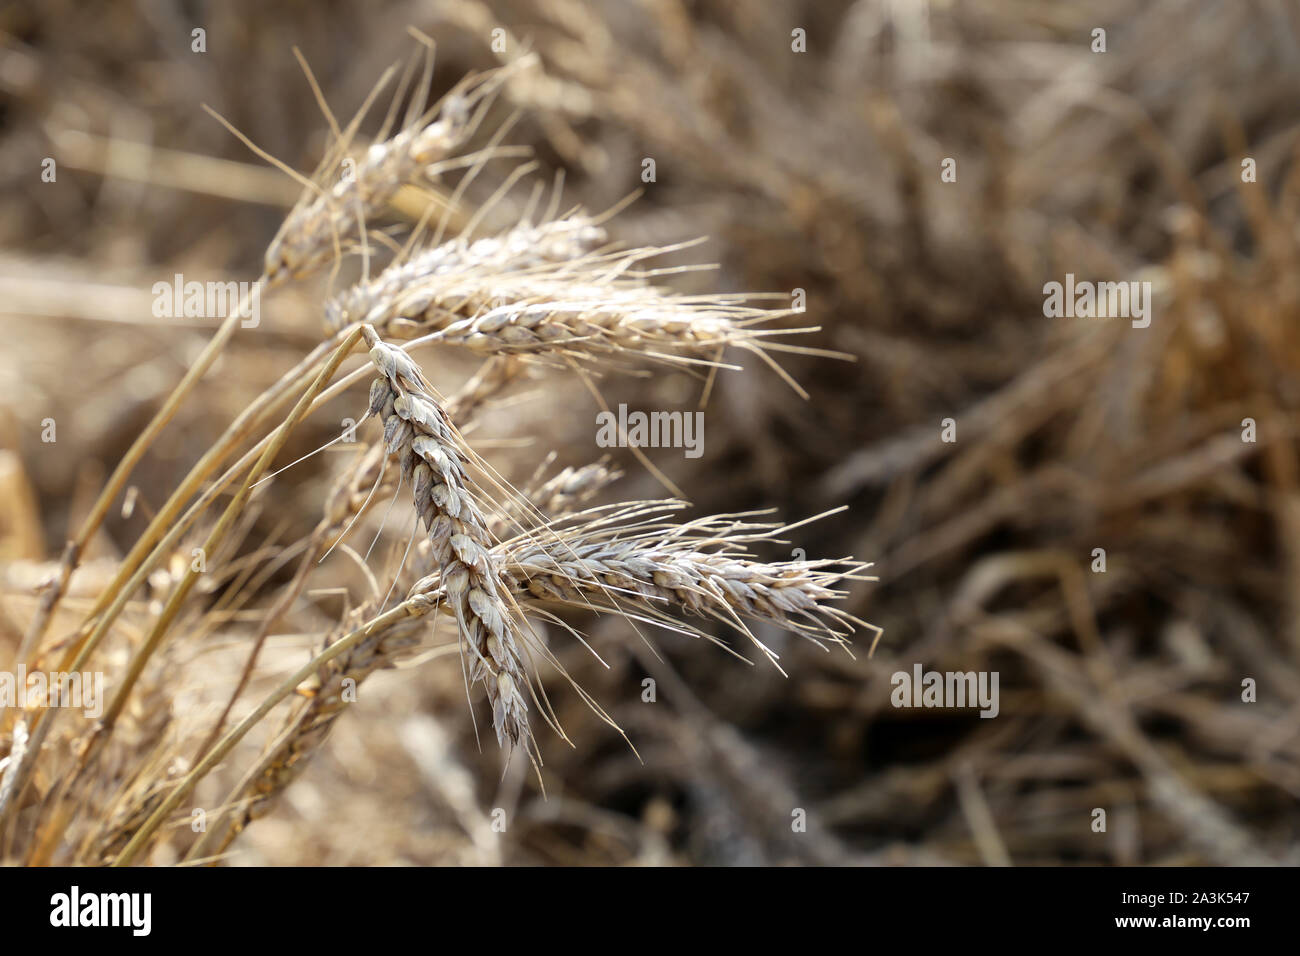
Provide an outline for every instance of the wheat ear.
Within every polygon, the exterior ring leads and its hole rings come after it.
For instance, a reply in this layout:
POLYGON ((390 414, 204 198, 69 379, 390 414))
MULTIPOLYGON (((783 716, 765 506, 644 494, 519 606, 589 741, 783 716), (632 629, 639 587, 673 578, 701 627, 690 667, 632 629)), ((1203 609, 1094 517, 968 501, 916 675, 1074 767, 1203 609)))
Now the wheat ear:
POLYGON ((677 504, 669 503, 624 506, 609 515, 597 512, 582 523, 547 534, 530 534, 503 547, 501 561, 517 587, 535 601, 549 601, 663 619, 666 609, 722 620, 746 635, 775 664, 775 655, 750 632, 743 621, 767 622, 815 641, 847 646, 847 637, 857 627, 880 631, 831 603, 846 596, 840 585, 849 580, 876 580, 861 574, 871 564, 832 559, 761 562, 743 548, 748 542, 775 542, 776 526, 743 523, 738 516, 713 516, 682 524, 662 523, 658 516, 677 504))
POLYGON ((325 303, 325 326, 331 334, 353 322, 366 322, 387 335, 409 338, 418 325, 413 319, 402 320, 403 313, 413 311, 414 303, 405 302, 405 295, 430 283, 456 276, 497 276, 580 259, 606 240, 606 233, 586 215, 577 214, 537 224, 522 223, 500 235, 469 242, 462 236, 425 250, 407 260, 391 265, 373 280, 360 282, 325 303))
POLYGON ((473 497, 454 427, 417 365, 404 352, 383 342, 370 326, 362 329, 370 348, 370 359, 381 375, 371 385, 369 410, 383 421, 386 450, 397 457, 403 478, 412 484, 415 507, 426 528, 432 557, 439 573, 447 604, 455 614, 463 646, 469 657, 468 680, 483 684, 492 707, 493 723, 499 744, 532 743, 523 689, 527 681, 521 662, 522 623, 517 610, 499 589, 500 572, 490 552, 492 544, 485 519, 473 497))
POLYGON ((404 129, 389 140, 373 144, 355 170, 322 193, 305 196, 290 213, 265 253, 264 272, 272 283, 286 276, 300 278, 333 255, 337 237, 352 235, 354 225, 380 213, 401 187, 419 177, 430 163, 449 154, 460 143, 469 125, 469 106, 459 97, 449 97, 438 118, 422 127, 404 129))

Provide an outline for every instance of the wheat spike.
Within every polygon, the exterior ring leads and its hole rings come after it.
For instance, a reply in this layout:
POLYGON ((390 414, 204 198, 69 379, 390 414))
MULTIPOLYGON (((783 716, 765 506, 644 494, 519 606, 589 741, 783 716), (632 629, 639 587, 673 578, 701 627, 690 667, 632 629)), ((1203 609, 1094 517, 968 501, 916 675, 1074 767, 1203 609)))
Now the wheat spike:
POLYGON ((372 362, 381 375, 371 385, 370 411, 383 421, 387 452, 398 459, 403 477, 412 484, 415 507, 425 526, 431 550, 449 605, 458 623, 463 646, 469 653, 469 680, 482 684, 492 705, 493 723, 500 744, 529 744, 531 738, 523 689, 528 683, 520 660, 521 624, 515 609, 500 593, 499 572, 493 557, 487 523, 473 498, 454 426, 415 363, 402 351, 383 342, 371 327, 364 328, 372 362))

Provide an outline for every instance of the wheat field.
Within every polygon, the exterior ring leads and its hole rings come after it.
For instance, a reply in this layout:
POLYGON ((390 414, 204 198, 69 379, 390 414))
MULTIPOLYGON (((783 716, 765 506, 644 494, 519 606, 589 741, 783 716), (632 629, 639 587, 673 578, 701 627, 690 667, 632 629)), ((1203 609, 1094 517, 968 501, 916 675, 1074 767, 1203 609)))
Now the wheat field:
POLYGON ((292 4, 155 5, 149 15, 55 1, 0 12, 0 293, 0 861, 12 865, 1295 865, 1300 848, 1300 337, 1297 326, 1300 15, 1287 3, 1139 3, 593 3, 541 0, 292 4))

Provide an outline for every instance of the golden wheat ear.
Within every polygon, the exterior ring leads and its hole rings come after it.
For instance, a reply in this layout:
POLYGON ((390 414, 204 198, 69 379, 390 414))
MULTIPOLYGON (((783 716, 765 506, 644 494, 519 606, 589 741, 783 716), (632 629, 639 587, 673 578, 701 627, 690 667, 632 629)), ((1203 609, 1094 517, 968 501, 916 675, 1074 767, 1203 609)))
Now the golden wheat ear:
POLYGON ((411 482, 415 511, 423 522, 448 605, 457 621, 466 662, 466 681, 483 686, 491 705, 493 723, 499 743, 528 746, 531 740, 524 689, 529 683, 521 661, 521 623, 515 608, 501 596, 500 573, 491 554, 492 542, 485 516, 480 511, 472 495, 455 429, 418 366, 406 353, 384 342, 369 325, 362 328, 378 376, 371 386, 370 409, 383 422, 385 447, 411 482))

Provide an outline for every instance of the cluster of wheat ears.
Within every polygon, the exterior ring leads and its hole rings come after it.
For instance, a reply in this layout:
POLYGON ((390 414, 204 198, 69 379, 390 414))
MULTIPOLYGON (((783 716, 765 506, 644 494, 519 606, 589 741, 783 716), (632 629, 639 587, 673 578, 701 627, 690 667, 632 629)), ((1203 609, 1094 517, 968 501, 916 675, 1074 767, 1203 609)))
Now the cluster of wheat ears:
MULTIPOLYGON (((214 860, 302 771, 365 678, 428 645, 439 622, 455 632, 466 694, 504 750, 525 754, 544 782, 542 727, 567 740, 537 678, 538 668, 563 668, 547 646, 548 628, 581 637, 564 608, 598 612, 715 641, 712 618, 748 641, 774 666, 778 657, 749 629, 752 622, 770 622, 824 645, 844 645, 857 627, 879 631, 833 605, 845 580, 863 578, 867 565, 844 559, 760 562, 752 546, 780 540, 784 528, 745 514, 680 520, 681 498, 590 505, 620 474, 603 460, 513 486, 470 448, 461 433, 495 396, 540 367, 582 376, 650 363, 678 363, 699 372, 705 395, 730 348, 758 357, 780 373, 768 351, 795 348, 769 336, 805 330, 773 327, 791 311, 757 308, 754 296, 677 296, 653 281, 663 272, 644 265, 664 248, 623 249, 608 242, 601 216, 558 209, 558 193, 543 213, 539 187, 518 224, 496 235, 477 236, 479 213, 450 233, 447 209, 463 209, 467 187, 491 161, 520 154, 502 143, 510 123, 470 150, 499 89, 528 66, 527 57, 503 69, 466 78, 429 108, 432 46, 408 62, 382 130, 365 152, 355 153, 358 126, 388 75, 347 127, 337 125, 306 70, 332 128, 332 146, 313 176, 298 175, 305 190, 266 251, 259 289, 271 290, 319 271, 359 255, 363 279, 323 304, 324 341, 239 414, 154 515, 147 528, 88 594, 79 626, 57 633, 85 547, 127 488, 132 470, 241 325, 234 309, 116 469, 44 586, 15 663, 34 671, 110 670, 108 702, 97 720, 37 701, 6 715, 0 795, 0 860, 124 864, 142 861, 186 828, 193 789, 275 710, 284 721, 182 854, 190 862, 214 860), (224 708, 183 755, 164 715, 123 739, 122 724, 159 711, 140 702, 161 692, 156 674, 181 623, 192 641, 198 585, 231 555, 248 504, 274 481, 293 482, 293 469, 271 470, 290 433, 325 402, 345 393, 360 402, 365 379, 371 381, 357 448, 338 473, 318 525, 304 541, 266 560, 278 567, 294 555, 298 569, 282 588, 267 587, 240 618, 245 663, 224 708), (360 563, 374 585, 316 637, 319 651, 250 708, 242 701, 267 640, 329 556, 360 563), (411 504, 395 563, 377 578, 348 535, 386 502, 411 504), (412 227, 404 243, 373 229, 403 186, 433 188, 455 170, 457 187, 412 227), (453 395, 440 394, 411 352, 448 345, 483 355, 481 370, 453 395), (105 651, 128 609, 135 624, 121 665, 105 651), (341 372, 363 341, 370 361, 341 372), (206 564, 176 564, 198 544, 206 564), (139 594, 153 595, 140 626, 139 594), (398 102, 409 95, 410 104, 398 123, 398 102)), ((533 169, 527 163, 504 179, 498 197, 533 169)), ((573 690, 611 724, 598 705, 570 680, 573 690)), ((247 567, 243 583, 269 580, 247 567)))

